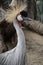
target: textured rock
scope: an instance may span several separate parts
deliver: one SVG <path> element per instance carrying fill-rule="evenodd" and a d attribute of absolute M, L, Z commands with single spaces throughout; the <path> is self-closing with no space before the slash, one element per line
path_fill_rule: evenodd
<path fill-rule="evenodd" d="M 43 36 L 40 35 L 34 32 L 28 30 L 24 30 L 25 35 L 26 39 L 26 49 L 27 47 L 26 51 L 27 57 L 27 61 L 28 65 L 43 65 Z"/>

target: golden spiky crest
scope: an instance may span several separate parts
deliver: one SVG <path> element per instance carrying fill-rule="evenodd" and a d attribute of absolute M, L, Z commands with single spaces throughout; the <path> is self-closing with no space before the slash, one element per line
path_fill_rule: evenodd
<path fill-rule="evenodd" d="M 12 9 L 7 10 L 7 12 L 5 16 L 7 21 L 11 23 L 16 17 L 18 13 L 19 13 L 27 7 L 27 5 L 25 4 L 20 4 L 22 5 L 17 5 L 16 9 L 15 7 L 11 7 Z"/>

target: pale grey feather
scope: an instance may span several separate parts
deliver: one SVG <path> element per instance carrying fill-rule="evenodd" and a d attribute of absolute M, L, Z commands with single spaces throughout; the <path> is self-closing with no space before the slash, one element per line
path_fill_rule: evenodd
<path fill-rule="evenodd" d="M 25 47 L 26 49 L 25 43 L 25 39 L 23 31 L 22 31 L 17 22 L 18 21 L 13 21 L 13 24 L 15 28 L 17 33 L 18 41 L 17 46 L 11 50 L 4 53 L 1 53 L 0 56 L 0 65 L 25 65 L 25 50 L 26 52 Z"/>

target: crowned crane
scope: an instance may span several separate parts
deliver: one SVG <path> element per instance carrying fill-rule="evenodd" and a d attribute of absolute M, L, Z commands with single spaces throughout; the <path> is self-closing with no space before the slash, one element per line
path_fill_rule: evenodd
<path fill-rule="evenodd" d="M 11 50 L 4 53 L 1 53 L 0 56 L 0 65 L 25 65 L 25 39 L 23 31 L 22 31 L 17 22 L 18 21 L 13 21 L 13 26 L 15 27 L 17 34 L 18 39 L 18 43 L 17 43 L 16 47 Z"/>
<path fill-rule="evenodd" d="M 16 35 L 16 31 L 13 25 L 12 22 L 9 22 L 9 18 L 8 21 L 4 19 L 4 20 L 2 19 L 2 21 L 0 22 L 1 34 L 3 38 L 3 41 L 7 48 L 6 50 L 4 49 L 2 50 L 2 52 L 8 51 L 9 50 L 9 46 L 8 46 L 10 43 L 12 43 L 12 38 L 15 38 L 16 36 L 15 36 Z M 27 17 L 27 12 L 23 10 L 23 11 L 21 11 L 20 13 L 17 14 L 16 19 L 20 27 L 22 26 L 22 23 L 24 21 L 24 17 Z M 16 44 L 13 44 L 13 46 L 10 48 L 10 49 L 12 49 L 12 47 L 14 47 L 18 43 L 16 42 Z M 12 14 L 14 14 L 13 12 Z M 11 20 L 12 18 L 10 19 Z M 21 24 L 21 26 L 20 25 Z M 17 41 L 17 39 L 16 40 Z M 8 14 L 9 15 L 9 14 Z M 8 18 L 8 17 L 7 17 Z"/>
<path fill-rule="evenodd" d="M 19 7 L 19 10 L 17 7 L 15 11 L 15 9 L 11 10 L 10 9 L 7 13 L 6 11 L 5 18 L 5 20 L 9 23 L 13 24 L 14 29 L 15 28 L 17 35 L 17 44 L 14 48 L 10 50 L 0 54 L 0 65 L 25 65 L 25 58 L 26 54 L 25 56 L 26 51 L 25 38 L 24 34 L 17 21 L 16 17 L 18 14 L 19 13 L 23 10 L 24 10 L 25 7 L 26 7 L 23 3 L 23 5 Z M 23 7 L 23 6 L 24 6 L 24 7 Z"/>

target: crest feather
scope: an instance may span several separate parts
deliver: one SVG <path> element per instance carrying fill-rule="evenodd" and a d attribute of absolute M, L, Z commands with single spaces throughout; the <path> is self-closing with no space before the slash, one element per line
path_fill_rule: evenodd
<path fill-rule="evenodd" d="M 18 5 L 15 7 L 13 7 L 11 6 L 12 9 L 7 10 L 6 15 L 5 14 L 6 19 L 8 22 L 12 22 L 16 17 L 18 13 L 19 13 L 27 7 L 27 5 L 25 4 L 21 4 L 20 6 Z"/>

